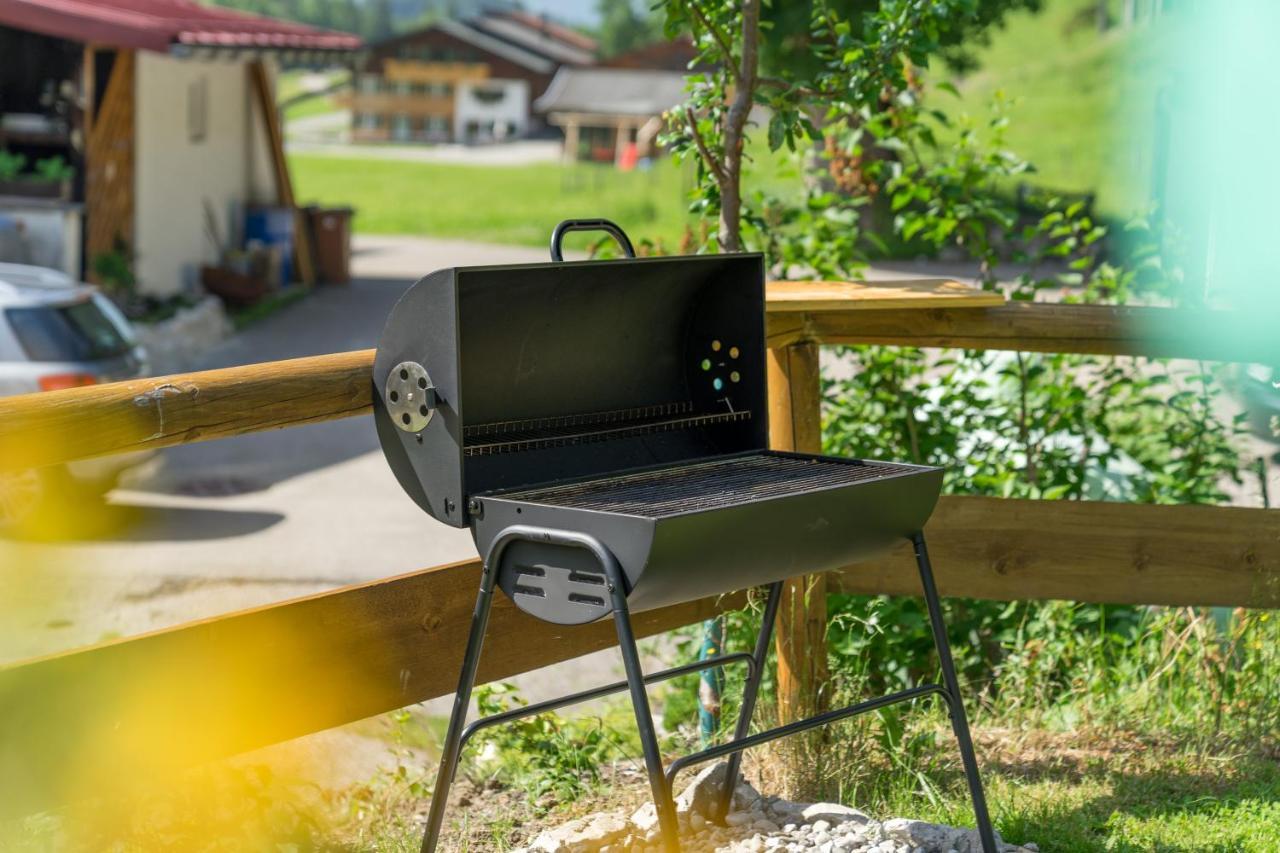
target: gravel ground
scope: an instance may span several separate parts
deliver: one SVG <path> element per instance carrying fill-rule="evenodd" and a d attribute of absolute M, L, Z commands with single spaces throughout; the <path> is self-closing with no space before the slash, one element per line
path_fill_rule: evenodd
<path fill-rule="evenodd" d="M 726 773 L 726 765 L 720 763 L 698 774 L 676 801 L 682 846 L 687 851 L 731 851 L 735 853 L 795 853 L 812 850 L 821 853 L 983 853 L 977 831 L 904 818 L 879 821 L 855 809 L 834 803 L 798 803 L 763 795 L 748 783 L 740 783 L 735 791 L 732 809 L 720 824 L 712 819 Z M 654 805 L 649 802 L 628 817 L 619 812 L 602 812 L 582 817 L 538 834 L 528 846 L 512 853 L 660 853 L 661 847 Z M 1039 851 L 1034 842 L 1020 846 L 999 841 L 1002 853 L 1018 853 Z"/>

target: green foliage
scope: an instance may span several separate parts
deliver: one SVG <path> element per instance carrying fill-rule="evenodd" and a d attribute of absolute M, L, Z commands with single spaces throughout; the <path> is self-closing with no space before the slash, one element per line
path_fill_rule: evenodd
<path fill-rule="evenodd" d="M 109 293 L 120 299 L 125 299 L 135 292 L 137 282 L 134 272 L 134 256 L 131 249 L 123 239 L 117 236 L 110 251 L 99 253 L 90 259 L 90 267 L 95 277 Z"/>
<path fill-rule="evenodd" d="M 1033 169 L 1005 145 L 1007 103 L 997 96 L 981 127 L 946 113 L 945 84 L 926 91 L 921 71 L 978 15 L 975 2 L 884 1 L 854 15 L 834 0 L 813 3 L 803 44 L 812 61 L 787 65 L 764 83 L 756 99 L 770 108 L 769 145 L 811 154 L 804 196 L 748 188 L 744 235 L 749 247 L 764 250 L 776 274 L 847 275 L 875 251 L 961 254 L 977 262 L 984 287 L 1003 290 L 1011 299 L 1120 304 L 1153 293 L 1177 299 L 1181 274 L 1140 221 L 1125 235 L 1131 252 L 1123 265 L 1102 260 L 1098 249 L 1107 232 L 1079 202 L 1045 194 L 1020 207 L 1006 189 Z M 874 346 L 839 349 L 840 367 L 824 380 L 824 450 L 832 454 L 907 460 L 945 467 L 947 492 L 1049 500 L 1120 500 L 1151 503 L 1221 503 L 1226 482 L 1238 479 L 1240 422 L 1220 418 L 1218 368 L 1142 359 L 1051 354 L 932 351 Z M 1280 718 L 1267 692 L 1280 678 L 1275 622 L 1245 611 L 1217 619 L 1197 611 L 1066 603 L 1013 603 L 949 600 L 944 604 L 957 664 L 999 718 L 1069 728 L 1086 719 L 1119 725 L 1152 722 L 1186 734 L 1225 732 L 1237 738 L 1275 730 Z M 836 693 L 882 692 L 936 679 L 936 663 L 922 603 L 912 598 L 831 596 L 829 646 Z M 678 156 L 698 158 L 694 211 L 709 218 L 716 211 L 721 187 L 707 167 L 724 146 L 717 117 L 725 107 L 723 71 L 693 76 L 687 121 L 668 138 Z M 668 3 L 670 25 L 692 28 L 705 61 L 722 58 L 737 21 L 732 4 L 717 4 L 699 16 L 690 4 Z M 880 715 L 877 737 L 917 747 L 895 713 Z M 755 628 L 749 618 L 730 623 L 729 647 L 749 644 Z M 999 264 L 1015 260 L 1026 270 L 1012 282 L 1000 282 Z M 916 791 L 941 802 L 937 786 L 921 777 Z"/>
<path fill-rule="evenodd" d="M 561 803 L 574 801 L 600 780 L 600 768 L 609 758 L 630 752 L 602 717 L 563 718 L 553 713 L 520 719 L 484 730 L 472 739 L 471 755 L 493 753 L 493 765 L 471 758 L 473 774 L 496 776 L 504 782 L 527 792 L 529 801 L 543 809 L 549 801 Z M 477 688 L 475 692 L 478 714 L 485 717 L 527 704 L 510 684 L 502 683 Z"/>
<path fill-rule="evenodd" d="M 660 40 L 662 33 L 662 19 L 647 8 L 647 3 L 638 4 L 630 0 L 598 0 L 596 5 L 600 20 L 597 36 L 600 55 L 606 59 Z"/>
<path fill-rule="evenodd" d="M 36 161 L 34 172 L 35 177 L 39 180 L 49 182 L 60 182 L 69 180 L 76 174 L 74 169 L 62 156 L 54 156 Z"/>
<path fill-rule="evenodd" d="M 26 167 L 27 159 L 24 155 L 10 152 L 6 150 L 0 149 L 0 181 L 11 181 L 16 180 Z"/>

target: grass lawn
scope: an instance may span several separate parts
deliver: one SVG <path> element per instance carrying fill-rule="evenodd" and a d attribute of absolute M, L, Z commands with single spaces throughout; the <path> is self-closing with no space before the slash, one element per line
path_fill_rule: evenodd
<path fill-rule="evenodd" d="M 657 163 L 651 171 L 623 173 L 609 166 L 583 164 L 567 167 L 554 162 L 511 166 L 474 166 L 296 154 L 289 157 L 298 199 L 352 205 L 356 210 L 354 228 L 361 233 L 398 234 L 445 238 L 460 238 L 504 244 L 545 245 L 552 227 L 562 219 L 605 217 L 620 223 L 634 240 L 645 238 L 661 242 L 668 251 L 676 250 L 689 217 L 686 196 L 692 182 L 692 174 L 668 162 Z M 574 246 L 584 246 L 599 235 L 575 235 Z"/>
<path fill-rule="evenodd" d="M 1028 182 L 1059 190 L 1098 192 L 1097 210 L 1105 216 L 1126 217 L 1145 206 L 1150 193 L 1150 166 L 1153 149 L 1152 123 L 1161 68 L 1167 69 L 1159 27 L 1114 28 L 1102 34 L 1080 15 L 1091 14 L 1095 4 L 1076 0 L 1047 0 L 1040 14 L 1019 13 L 1011 17 L 1006 29 L 994 32 L 989 46 L 978 52 L 981 69 L 957 83 L 962 98 L 958 105 L 947 93 L 935 93 L 938 104 L 952 114 L 967 113 L 981 125 L 991 114 L 990 104 L 998 91 L 1013 102 L 1006 112 L 1009 122 L 1006 139 L 1009 148 L 1034 164 L 1037 170 Z"/>
<path fill-rule="evenodd" d="M 395 234 L 464 239 L 516 245 L 546 245 L 552 226 L 563 219 L 606 217 L 619 223 L 634 241 L 650 240 L 668 253 L 679 250 L 686 227 L 697 222 L 687 209 L 694 182 L 693 165 L 660 158 L 648 171 L 621 172 L 609 165 L 581 163 L 572 165 L 550 162 L 505 166 L 472 166 L 352 156 L 335 157 L 296 152 L 289 157 L 297 197 L 305 203 L 352 205 L 356 210 L 354 228 L 359 233 Z M 762 143 L 748 143 L 750 187 L 801 193 L 795 155 L 785 151 L 770 153 Z M 599 235 L 571 234 L 565 244 L 580 249 L 599 239 Z"/>

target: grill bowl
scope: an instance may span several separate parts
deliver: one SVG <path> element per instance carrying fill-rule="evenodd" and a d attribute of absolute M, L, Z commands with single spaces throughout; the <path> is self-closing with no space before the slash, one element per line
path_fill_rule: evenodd
<path fill-rule="evenodd" d="M 768 583 L 802 574 L 835 569 L 880 553 L 920 530 L 934 508 L 941 488 L 942 472 L 938 468 L 773 452 L 761 452 L 531 489 L 509 491 L 483 496 L 483 515 L 472 524 L 481 555 L 505 527 L 520 524 L 577 531 L 594 536 L 617 556 L 628 582 L 628 607 L 638 612 Z M 585 550 L 523 540 L 505 549 L 497 582 L 518 607 L 542 619 L 562 624 L 581 624 L 610 614 L 599 566 Z"/>

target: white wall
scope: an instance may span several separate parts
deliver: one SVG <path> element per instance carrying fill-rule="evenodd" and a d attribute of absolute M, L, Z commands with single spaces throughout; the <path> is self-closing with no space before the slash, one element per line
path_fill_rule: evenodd
<path fill-rule="evenodd" d="M 481 128 L 513 126 L 514 130 L 506 138 L 517 138 L 526 134 L 529 105 L 529 87 L 527 81 L 511 79 L 485 79 L 458 83 L 455 92 L 454 119 L 454 140 L 461 142 L 473 141 L 467 138 L 468 123 L 475 121 Z M 495 102 L 487 102 L 477 97 L 477 91 L 484 92 L 500 91 L 503 97 Z M 478 141 L 493 141 L 487 138 Z"/>
<path fill-rule="evenodd" d="M 199 264 L 216 261 L 217 254 L 205 228 L 204 198 L 213 206 L 224 243 L 235 238 L 245 203 L 274 201 L 275 192 L 265 131 L 253 95 L 246 61 L 219 59 L 181 59 L 139 50 L 137 60 L 135 136 L 135 248 L 139 287 L 146 293 L 161 296 L 180 292 L 186 281 L 196 280 Z M 192 102 L 204 88 L 204 138 L 193 138 Z"/>

